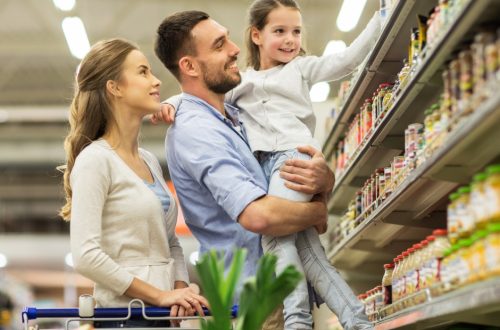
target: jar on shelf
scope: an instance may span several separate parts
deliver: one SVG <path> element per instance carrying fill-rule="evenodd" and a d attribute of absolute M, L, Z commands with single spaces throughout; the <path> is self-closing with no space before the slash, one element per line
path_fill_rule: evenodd
<path fill-rule="evenodd" d="M 485 194 L 487 202 L 486 206 L 487 210 L 487 217 L 489 222 L 500 222 L 500 164 L 487 166 L 486 171 L 487 177 L 485 181 Z"/>
<path fill-rule="evenodd" d="M 478 173 L 473 176 L 473 180 L 471 185 L 470 204 L 471 215 L 473 216 L 474 227 L 485 229 L 487 222 L 487 218 L 485 210 L 485 206 L 487 203 L 485 196 L 485 182 L 487 177 L 486 173 Z"/>
<path fill-rule="evenodd" d="M 375 289 L 375 313 L 377 313 L 385 306 L 384 303 L 384 299 L 383 290 L 382 286 L 377 286 Z M 375 317 L 374 321 L 376 321 L 376 314 Z"/>
<path fill-rule="evenodd" d="M 459 53 L 460 73 L 460 99 L 458 104 L 458 108 L 460 116 L 466 116 L 470 114 L 473 110 L 471 100 L 472 102 L 473 88 L 473 77 L 472 66 L 473 68 L 472 59 L 472 52 L 469 48 Z"/>
<path fill-rule="evenodd" d="M 491 223 L 487 225 L 487 234 L 485 246 L 486 275 L 487 277 L 500 276 L 500 223 Z"/>
<path fill-rule="evenodd" d="M 474 37 L 474 41 L 471 46 L 473 61 L 473 79 L 475 99 L 474 106 L 476 107 L 482 102 L 484 94 L 487 77 L 486 56 L 486 47 L 490 44 L 494 44 L 496 37 L 495 33 L 492 31 L 484 31 L 479 33 Z"/>
<path fill-rule="evenodd" d="M 458 189 L 459 197 L 457 198 L 455 206 L 457 222 L 458 235 L 460 238 L 464 238 L 468 237 L 472 234 L 473 228 L 472 218 L 470 215 L 470 207 L 469 209 L 470 201 L 470 193 L 471 191 L 470 186 L 463 186 Z"/>
<path fill-rule="evenodd" d="M 380 120 L 384 118 L 386 113 L 392 108 L 393 102 L 393 91 L 394 85 L 392 84 L 386 84 L 383 89 L 384 91 L 384 95 L 382 101 L 382 111 L 379 116 Z"/>
<path fill-rule="evenodd" d="M 459 225 L 457 215 L 456 203 L 460 195 L 457 191 L 449 195 L 449 199 L 450 201 L 447 207 L 447 222 L 448 234 L 448 238 L 451 244 L 455 244 L 458 240 L 459 236 L 459 231 L 458 227 Z"/>
<path fill-rule="evenodd" d="M 471 262 L 470 261 L 472 255 L 471 251 L 472 239 L 470 237 L 461 239 L 458 243 L 460 247 L 459 252 L 459 257 L 460 261 L 458 265 L 458 271 L 457 269 L 459 279 L 458 280 L 458 286 L 463 286 L 469 284 L 469 280 L 471 271 L 470 266 Z"/>
<path fill-rule="evenodd" d="M 449 67 L 450 80 L 451 100 L 452 124 L 451 129 L 455 126 L 458 120 L 460 112 L 459 113 L 458 104 L 461 98 L 460 81 L 460 63 L 458 59 L 455 59 L 450 62 Z"/>
<path fill-rule="evenodd" d="M 383 194 L 383 199 L 385 200 L 392 192 L 392 171 L 391 167 L 385 167 L 384 170 L 384 176 L 385 182 Z"/>
<path fill-rule="evenodd" d="M 444 116 L 447 120 L 447 124 L 442 128 L 447 130 L 445 131 L 449 131 L 449 124 L 451 120 L 452 115 L 451 102 L 452 95 L 451 84 L 451 77 L 449 69 L 445 69 L 442 74 L 443 86 L 443 95 L 442 93 L 443 98 L 441 104 L 441 113 L 442 117 Z"/>
<path fill-rule="evenodd" d="M 395 266 L 393 262 L 388 264 L 384 264 L 384 274 L 382 280 L 383 296 L 384 302 L 384 306 L 390 305 L 392 302 L 392 277 Z"/>
<path fill-rule="evenodd" d="M 471 237 L 472 242 L 471 249 L 469 264 L 470 273 L 469 276 L 469 282 L 475 282 L 486 278 L 486 238 L 489 232 L 485 229 L 476 231 Z"/>

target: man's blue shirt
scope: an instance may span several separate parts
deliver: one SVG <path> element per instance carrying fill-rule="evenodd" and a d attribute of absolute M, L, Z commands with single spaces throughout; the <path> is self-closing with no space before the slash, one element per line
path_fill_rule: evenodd
<path fill-rule="evenodd" d="M 174 123 L 168 131 L 166 141 L 166 152 L 170 175 L 174 183 L 184 215 L 186 223 L 200 243 L 201 254 L 212 248 L 226 252 L 226 269 L 228 269 L 234 247 L 245 247 L 248 252 L 244 272 L 244 278 L 255 274 L 258 260 L 262 254 L 260 235 L 246 230 L 237 222 L 238 216 L 251 202 L 266 194 L 268 184 L 260 166 L 250 150 L 243 127 L 239 121 L 237 108 L 225 103 L 225 110 L 230 118 L 226 118 L 208 103 L 197 97 L 184 93 L 177 109 Z"/>

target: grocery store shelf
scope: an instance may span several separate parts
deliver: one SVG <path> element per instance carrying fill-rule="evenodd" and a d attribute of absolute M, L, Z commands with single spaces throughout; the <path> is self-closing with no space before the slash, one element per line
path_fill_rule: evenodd
<path fill-rule="evenodd" d="M 394 80 L 396 74 L 402 67 L 402 58 L 406 57 L 407 52 L 406 47 L 401 47 L 409 42 L 411 28 L 415 25 L 414 18 L 417 14 L 427 14 L 431 8 L 435 5 L 435 1 L 431 0 L 408 0 L 404 1 L 398 1 L 392 11 L 372 51 L 362 65 L 357 74 L 353 79 L 347 95 L 323 147 L 323 152 L 327 158 L 331 155 L 335 146 L 336 142 L 348 123 L 352 115 L 356 110 L 364 99 L 370 96 L 380 83 Z"/>
<path fill-rule="evenodd" d="M 381 249 L 387 253 L 392 253 L 392 257 L 403 250 L 397 241 L 408 242 L 420 240 L 431 228 L 442 227 L 444 223 L 444 214 L 440 207 L 445 203 L 448 193 L 460 184 L 469 182 L 472 175 L 476 173 L 486 165 L 500 156 L 500 149 L 497 144 L 500 139 L 500 132 L 497 128 L 500 124 L 500 94 L 496 93 L 487 100 L 471 115 L 463 119 L 454 130 L 450 132 L 444 144 L 430 157 L 416 169 L 412 171 L 384 202 L 380 205 L 357 227 L 328 253 L 329 260 L 341 269 L 355 268 L 372 255 L 368 254 L 363 257 L 353 258 L 351 249 L 372 250 Z M 500 82 L 489 88 L 493 91 L 500 90 Z"/>
<path fill-rule="evenodd" d="M 459 45 L 470 30 L 484 22 L 492 19 L 491 13 L 487 13 L 494 2 L 498 7 L 498 0 L 486 0 L 482 1 L 470 1 L 458 15 L 456 20 L 450 25 L 432 49 L 428 49 L 423 60 L 405 87 L 396 94 L 393 106 L 387 113 L 379 125 L 353 158 L 349 166 L 337 180 L 328 207 L 331 213 L 337 213 L 341 210 L 345 210 L 349 202 L 367 177 L 378 167 L 387 166 L 392 158 L 400 153 L 404 145 L 404 130 L 411 122 L 423 122 L 423 110 L 439 96 L 441 89 L 436 87 L 434 81 L 440 68 Z M 333 149 L 337 136 L 331 133 L 327 141 Z"/>
<path fill-rule="evenodd" d="M 437 297 L 429 297 L 429 301 L 423 304 L 412 307 L 397 313 L 375 324 L 375 330 L 386 330 L 400 328 L 416 328 L 421 329 L 427 326 L 433 326 L 449 324 L 461 322 L 491 326 L 500 326 L 500 318 L 497 316 L 500 311 L 500 279 L 499 277 L 476 283 L 456 290 Z"/>

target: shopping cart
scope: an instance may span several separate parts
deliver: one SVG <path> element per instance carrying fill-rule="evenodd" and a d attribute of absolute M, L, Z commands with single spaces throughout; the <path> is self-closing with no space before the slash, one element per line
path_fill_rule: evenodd
<path fill-rule="evenodd" d="M 25 330 L 34 329 L 41 329 L 35 324 L 30 326 L 31 321 L 39 319 L 60 319 L 65 320 L 65 330 L 70 329 L 70 324 L 75 324 L 78 322 L 99 321 L 124 321 L 132 319 L 157 320 L 191 320 L 196 319 L 198 320 L 204 317 L 198 316 L 170 317 L 170 308 L 158 307 L 146 307 L 144 303 L 138 299 L 130 300 L 128 307 L 122 308 L 93 308 L 90 317 L 80 315 L 90 315 L 88 310 L 83 311 L 82 308 L 64 308 L 42 309 L 34 307 L 26 307 L 22 313 L 22 320 Z M 199 328 L 173 327 L 167 327 L 168 330 L 178 329 L 187 330 L 199 330 Z M 238 306 L 234 305 L 230 311 L 233 318 L 237 316 Z M 204 312 L 206 316 L 210 315 L 208 309 L 204 308 Z M 133 328 L 136 330 L 146 329 L 144 328 Z M 131 307 L 138 304 L 141 307 Z"/>

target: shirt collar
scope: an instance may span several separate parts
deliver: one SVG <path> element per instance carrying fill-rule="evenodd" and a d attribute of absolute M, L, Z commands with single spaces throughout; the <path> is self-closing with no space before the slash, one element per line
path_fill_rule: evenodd
<path fill-rule="evenodd" d="M 202 105 L 208 109 L 211 113 L 221 120 L 226 120 L 229 118 L 224 117 L 218 110 L 204 100 L 198 97 L 188 93 L 184 92 L 180 94 L 182 99 L 191 101 Z M 239 109 L 225 102 L 224 105 L 226 112 L 235 125 L 240 124 L 239 117 Z"/>

